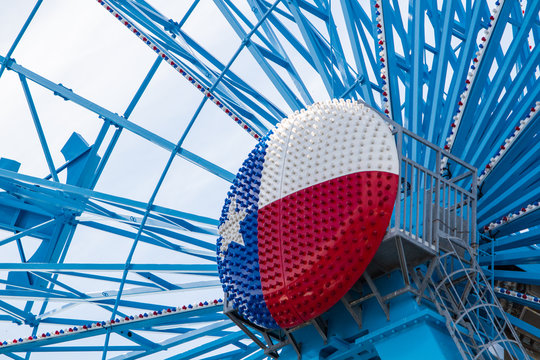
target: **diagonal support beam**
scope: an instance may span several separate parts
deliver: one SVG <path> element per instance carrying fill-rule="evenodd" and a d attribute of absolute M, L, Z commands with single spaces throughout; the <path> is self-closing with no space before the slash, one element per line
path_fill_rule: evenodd
<path fill-rule="evenodd" d="M 186 333 L 170 338 L 159 343 L 163 348 L 163 350 L 185 343 L 189 341 L 197 339 L 206 334 L 210 334 L 214 332 L 228 328 L 234 325 L 230 320 L 226 320 L 220 321 Z M 141 351 L 136 351 L 117 356 L 109 360 L 126 360 L 137 359 L 141 357 L 155 353 L 159 351 L 159 349 L 151 349 L 153 350 Z"/>
<path fill-rule="evenodd" d="M 59 182 L 58 174 L 57 174 L 56 170 L 44 132 L 36 110 L 34 102 L 29 89 L 28 84 L 25 77 L 20 73 L 19 76 L 25 97 L 27 101 L 28 105 L 38 136 L 50 173 L 54 181 Z"/>
<path fill-rule="evenodd" d="M 67 88 L 61 85 L 55 83 L 13 62 L 10 64 L 9 69 L 42 86 L 59 96 L 93 112 L 117 126 L 121 127 L 170 152 L 175 152 L 175 154 L 197 165 L 219 177 L 230 182 L 234 180 L 235 176 L 228 171 L 214 164 L 207 161 L 193 153 L 183 148 L 176 148 L 174 144 L 168 140 L 100 106 L 86 99 Z M 0 55 L 0 61 L 5 61 L 4 57 Z"/>
<path fill-rule="evenodd" d="M 363 276 L 378 302 L 384 312 L 386 316 L 387 320 L 389 320 L 389 311 L 388 304 L 385 303 L 381 295 L 369 274 L 367 272 L 364 272 Z"/>
<path fill-rule="evenodd" d="M 5 58 L 2 61 L 0 65 L 0 77 L 1 77 L 11 59 L 11 56 L 15 50 L 15 49 L 22 38 L 27 29 L 30 24 L 43 1 L 44 0 L 38 0 L 35 5 L 22 27 L 13 43 L 7 53 Z"/>
<path fill-rule="evenodd" d="M 1 240 L 0 241 L 0 246 L 2 246 L 16 240 L 18 240 L 25 236 L 31 236 L 32 234 L 49 227 L 55 224 L 56 220 L 57 219 L 52 219 L 40 224 L 33 227 L 20 232 L 16 234 Z"/>
<path fill-rule="evenodd" d="M 91 198 L 102 201 L 115 206 L 125 206 L 143 209 L 147 209 L 147 203 L 91 190 L 84 188 L 72 185 L 60 183 L 56 183 L 35 177 L 14 172 L 8 170 L 0 169 L 0 177 L 15 183 L 13 179 L 21 182 L 16 184 L 24 187 L 23 182 L 33 185 L 37 185 L 39 187 L 31 187 L 33 192 L 40 190 L 47 189 L 60 190 L 67 193 L 85 198 Z M 152 205 L 152 211 L 163 215 L 168 218 L 168 216 L 187 219 L 208 224 L 217 225 L 217 221 L 207 218 L 180 211 L 167 208 L 157 205 Z M 175 221 L 173 218 L 171 221 Z"/>

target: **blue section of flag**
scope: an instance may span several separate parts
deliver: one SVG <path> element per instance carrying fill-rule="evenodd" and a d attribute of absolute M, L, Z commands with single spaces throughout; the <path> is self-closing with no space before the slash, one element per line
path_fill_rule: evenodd
<path fill-rule="evenodd" d="M 258 237 L 257 226 L 259 191 L 264 160 L 267 146 L 266 141 L 269 135 L 259 142 L 243 164 L 238 173 L 225 202 L 220 220 L 220 225 L 226 221 L 229 211 L 246 211 L 247 215 L 240 223 L 240 232 L 243 236 L 244 246 L 235 242 L 230 243 L 223 258 L 218 255 L 217 259 L 220 279 L 224 290 L 232 304 L 242 317 L 260 326 L 271 329 L 280 328 L 271 315 L 264 300 L 260 277 L 258 249 Z M 236 198 L 237 209 L 229 209 L 232 198 Z M 217 244 L 218 252 L 221 247 L 223 238 L 219 237 Z"/>

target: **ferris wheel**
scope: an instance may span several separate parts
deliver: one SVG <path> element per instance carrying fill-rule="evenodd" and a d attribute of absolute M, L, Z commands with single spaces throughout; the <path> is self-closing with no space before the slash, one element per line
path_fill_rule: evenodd
<path fill-rule="evenodd" d="M 0 29 L 11 36 L 8 48 L 0 48 L 0 138 L 5 145 L 0 153 L 0 311 L 0 354 L 15 359 L 59 358 L 104 359 L 257 359 L 270 358 L 365 359 L 418 358 L 419 350 L 404 350 L 409 345 L 437 357 L 445 347 L 456 346 L 445 358 L 498 359 L 509 353 L 517 359 L 539 352 L 540 286 L 540 126 L 540 2 L 511 0 L 415 1 L 385 0 L 302 0 L 194 1 L 176 6 L 136 0 L 102 0 L 60 4 L 39 0 L 16 29 Z M 311 282 L 300 289 L 310 301 L 296 301 L 285 281 L 276 297 L 265 294 L 275 259 L 289 250 L 261 250 L 261 242 L 250 250 L 245 226 L 265 227 L 272 240 L 272 218 L 260 210 L 251 224 L 250 201 L 260 208 L 275 201 L 271 180 L 288 190 L 287 195 L 338 175 L 325 168 L 319 181 L 302 159 L 327 155 L 329 168 L 364 140 L 381 146 L 380 161 L 365 154 L 366 167 L 384 165 L 389 177 L 377 182 L 389 205 L 384 222 L 376 223 L 382 245 L 364 253 L 358 267 L 340 268 L 339 261 L 357 261 L 348 247 L 324 263 L 305 246 L 290 254 L 291 268 L 281 263 L 280 277 L 295 276 L 297 263 L 316 261 L 321 273 L 310 272 L 306 278 L 332 277 L 343 290 L 313 291 Z M 340 116 L 344 126 L 316 134 L 312 120 L 318 111 L 333 122 Z M 301 159 L 293 163 L 287 184 L 281 155 L 296 148 Z M 294 228 L 309 227 L 328 214 L 314 208 Z M 73 55 L 73 61 L 53 65 L 43 48 Z M 59 42 L 39 26 L 54 23 L 71 41 Z M 332 210 L 339 224 L 349 199 L 343 200 Z M 278 180 L 260 162 L 276 161 Z M 70 27 L 85 29 L 88 37 L 70 36 Z M 25 38 L 32 35 L 42 40 L 25 48 Z M 52 10 L 60 9 L 72 15 L 58 20 Z M 370 192 L 371 178 L 364 178 L 362 192 Z M 418 340 L 410 330 L 433 334 Z M 333 143 L 344 147 L 332 158 Z M 291 146 L 280 155 L 279 141 Z M 96 42 L 97 56 L 85 49 Z M 366 197 L 366 212 L 375 207 Z M 358 129 L 346 125 L 353 120 L 360 124 Z M 289 291 L 286 302 L 278 297 Z"/>

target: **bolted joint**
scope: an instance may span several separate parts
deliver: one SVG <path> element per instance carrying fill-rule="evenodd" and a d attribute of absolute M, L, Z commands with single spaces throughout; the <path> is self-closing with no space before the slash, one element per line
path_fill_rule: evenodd
<path fill-rule="evenodd" d="M 16 63 L 16 60 L 13 58 L 5 58 L 3 62 L 3 64 L 5 67 L 5 68 L 10 70 L 12 65 Z"/>
<path fill-rule="evenodd" d="M 61 94 L 61 93 L 54 91 L 53 94 L 62 98 L 66 101 L 70 100 Z M 59 86 L 70 92 L 73 92 L 73 90 L 64 86 L 62 83 L 59 83 L 58 86 Z"/>

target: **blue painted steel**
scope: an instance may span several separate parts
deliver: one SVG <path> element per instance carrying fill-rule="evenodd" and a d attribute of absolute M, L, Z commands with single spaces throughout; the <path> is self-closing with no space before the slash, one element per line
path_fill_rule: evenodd
<path fill-rule="evenodd" d="M 509 314 L 506 314 L 507 317 L 513 325 L 524 330 L 537 338 L 540 338 L 540 329 L 528 323 Z"/>
<path fill-rule="evenodd" d="M 22 27 L 7 53 L 6 52 L 6 57 L 2 59 L 0 66 L 0 79 L 8 64 L 12 61 L 11 56 L 15 50 L 17 46 L 37 12 L 43 1 L 44 0 L 38 0 L 34 6 L 32 10 Z"/>
<path fill-rule="evenodd" d="M 540 263 L 540 249 L 532 248 L 519 249 L 518 251 L 511 251 L 499 252 L 493 255 L 493 262 L 497 265 L 515 265 L 532 264 L 536 264 Z M 492 261 L 491 255 L 486 257 L 480 257 L 479 261 L 481 265 L 490 265 Z"/>
<path fill-rule="evenodd" d="M 228 9 L 227 5 L 231 6 L 231 4 L 226 4 L 225 0 L 215 0 L 216 4 L 227 19 L 239 37 L 245 41 L 247 48 L 254 57 L 265 72 L 275 85 L 277 89 L 284 97 L 292 109 L 299 110 L 305 107 L 286 85 L 279 75 L 270 67 L 262 53 L 261 49 L 259 47 L 253 46 L 253 43 L 249 41 L 247 34 L 235 19 L 232 13 Z"/>
<path fill-rule="evenodd" d="M 149 349 L 142 351 L 136 351 L 125 354 L 117 357 L 118 360 L 122 359 L 123 360 L 140 358 L 142 354 L 143 355 L 147 355 L 155 353 L 159 351 L 164 348 L 169 348 L 194 340 L 200 337 L 205 334 L 212 334 L 219 330 L 225 329 L 231 327 L 230 321 L 225 321 L 217 321 L 209 325 L 205 326 L 198 329 L 192 330 L 184 334 L 179 335 L 161 342 L 162 348 L 156 349 Z"/>
<path fill-rule="evenodd" d="M 140 126 L 135 124 L 116 114 L 78 95 L 61 85 L 58 85 L 34 73 L 15 63 L 11 63 L 9 68 L 40 85 L 52 91 L 63 98 L 71 101 L 95 113 L 122 128 L 124 128 L 168 151 L 172 151 L 175 147 L 173 143 L 154 133 Z M 179 156 L 230 182 L 234 179 L 234 175 L 228 171 L 217 166 L 185 149 L 181 148 L 176 150 Z M 0 55 L 0 59 L 2 62 L 5 58 Z"/>
<path fill-rule="evenodd" d="M 24 236 L 33 235 L 38 232 L 49 227 L 55 223 L 55 219 L 50 219 L 52 220 L 48 220 L 43 223 L 27 229 L 7 238 L 4 239 L 0 241 L 0 246 L 4 245 L 11 242 L 19 239 Z"/>
<path fill-rule="evenodd" d="M 162 58 L 158 56 L 135 94 L 123 115 L 124 119 L 128 119 L 147 87 L 157 70 L 162 61 Z M 109 143 L 99 164 L 95 172 L 94 177 L 91 182 L 91 187 L 94 188 L 98 180 L 118 140 L 123 128 L 119 126 L 115 131 L 112 138 Z M 104 122 L 108 124 L 108 121 Z"/>
<path fill-rule="evenodd" d="M 392 119 L 401 125 L 405 125 L 401 112 L 401 100 L 398 83 L 398 74 L 400 70 L 397 64 L 399 59 L 398 56 L 390 56 L 387 60 L 385 64 L 380 61 L 380 56 L 376 55 L 378 67 L 387 67 L 388 77 L 386 81 L 389 86 L 389 96 L 391 108 Z M 381 2 L 381 10 L 379 10 L 385 19 L 384 26 L 384 30 L 385 34 L 392 34 L 394 28 L 398 33 L 399 37 L 403 38 L 405 30 L 402 28 L 401 19 L 396 22 L 396 17 L 400 14 L 395 14 L 390 10 L 391 6 L 389 0 L 385 0 Z M 396 45 L 395 43 L 398 39 L 388 35 L 385 39 L 388 54 L 396 54 Z M 373 14 L 376 10 L 372 10 L 372 18 L 377 13 Z M 376 33 L 382 33 L 380 29 Z M 380 82 L 384 84 L 383 80 Z"/>
<path fill-rule="evenodd" d="M 125 281 L 127 277 L 130 263 L 132 259 L 137 245 L 157 195 L 177 153 L 181 150 L 181 147 L 190 130 L 208 97 L 205 95 L 195 112 L 195 113 L 185 129 L 172 152 L 148 201 L 147 206 L 136 235 L 134 241 L 127 258 L 120 285 L 112 313 L 111 314 L 111 321 L 116 315 L 121 297 L 124 289 Z M 238 55 L 243 47 L 245 43 L 243 43 L 233 56 L 229 63 L 209 88 L 210 93 L 215 89 Z M 106 359 L 108 344 L 109 346 L 110 332 L 107 332 L 102 357 L 102 359 Z M 262 22 L 267 17 L 265 16 L 253 30 L 245 37 L 248 39 Z M 270 9 L 267 13 L 268 13 L 272 10 Z M 277 2 L 273 5 L 276 6 Z"/>
<path fill-rule="evenodd" d="M 475 160 L 469 160 L 470 156 L 471 146 L 472 139 L 476 139 L 477 132 L 481 130 L 481 126 L 485 126 L 485 122 L 492 103 L 498 100 L 498 97 L 501 92 L 501 88 L 515 63 L 516 53 L 528 35 L 530 28 L 537 17 L 540 7 L 540 3 L 537 2 L 529 4 L 524 21 L 519 31 L 515 36 L 504 58 L 504 62 L 500 65 L 497 73 L 490 85 L 490 92 L 483 98 L 481 109 L 472 106 L 465 110 L 463 116 L 472 116 L 472 112 L 466 110 L 471 109 L 474 113 L 477 120 L 472 128 L 473 129 L 469 136 L 463 140 L 467 140 L 462 152 L 458 153 L 463 159 L 472 163 L 476 164 Z M 505 16 L 508 16 L 509 7 L 516 2 L 509 1 L 504 3 L 499 14 L 499 20 L 493 31 L 492 37 L 490 41 L 499 41 L 505 26 Z M 478 76 L 482 76 L 487 77 L 491 67 L 493 53 L 496 47 L 488 47 L 481 63 Z M 473 84 L 471 92 L 471 100 L 477 99 L 484 88 Z M 519 82 L 514 79 L 512 87 L 519 87 Z M 538 63 L 538 59 L 535 61 L 531 58 L 532 64 Z"/>
<path fill-rule="evenodd" d="M 26 79 L 23 75 L 19 74 L 20 79 L 24 92 L 34 123 L 36 130 L 38 134 L 39 140 L 43 150 L 49 170 L 54 181 L 59 182 L 58 175 L 57 175 L 53 160 L 48 146 L 46 140 L 32 97 Z"/>
<path fill-rule="evenodd" d="M 111 314 L 111 321 L 116 315 L 128 273 L 130 263 L 134 254 L 137 245 L 151 210 L 156 197 L 162 185 L 166 175 L 170 168 L 177 152 L 179 152 L 183 143 L 208 97 L 205 96 L 199 105 L 195 113 L 182 134 L 169 158 L 151 195 L 148 201 L 145 213 L 139 227 L 126 261 L 125 266 L 113 310 Z M 237 50 L 237 51 L 229 63 L 222 72 L 209 89 L 209 93 L 213 91 L 225 74 L 234 60 L 240 52 L 242 47 Z M 106 359 L 110 338 L 110 334 L 109 330 L 106 334 L 105 343 L 102 356 L 102 359 Z"/>
<path fill-rule="evenodd" d="M 495 116 L 490 116 L 490 127 L 485 133 L 483 139 L 480 143 L 480 149 L 486 148 L 487 144 L 493 141 L 494 133 L 498 128 L 499 132 L 506 128 L 497 124 L 507 117 L 511 109 L 513 112 L 513 118 L 521 120 L 530 110 L 531 106 L 535 106 L 534 102 L 540 97 L 540 91 L 536 88 L 528 86 L 529 92 L 526 96 L 523 96 L 523 91 L 525 88 L 526 82 L 533 78 L 536 67 L 540 64 L 540 47 L 535 47 L 528 60 L 520 70 L 515 78 L 509 91 L 505 93 L 503 98 L 497 101 L 497 108 L 494 112 Z M 477 163 L 481 154 L 487 156 L 477 149 L 471 159 L 470 163 Z M 487 117 L 486 112 L 484 112 L 479 119 L 479 121 Z M 516 103 L 520 103 L 519 109 L 512 108 Z M 519 127 L 519 122 L 515 125 Z M 521 101 L 517 100 L 522 97 Z M 502 143 L 502 141 L 497 142 Z"/>
<path fill-rule="evenodd" d="M 494 275 L 498 280 L 505 281 L 517 282 L 523 284 L 540 285 L 540 273 L 537 273 L 529 271 L 517 271 L 499 270 L 495 270 Z"/>
<path fill-rule="evenodd" d="M 422 131 L 425 135 L 426 139 L 436 144 L 440 144 L 439 140 L 434 136 L 436 125 L 440 120 L 441 114 L 441 105 L 443 101 L 443 91 L 444 83 L 447 73 L 447 69 L 449 61 L 449 46 L 451 39 L 451 33 L 450 29 L 451 23 L 451 17 L 453 14 L 453 7 L 455 6 L 453 2 L 446 2 L 443 6 L 443 13 L 444 17 L 442 25 L 442 35 L 440 39 L 442 45 L 439 54 L 435 54 L 434 60 L 436 68 L 432 71 L 434 79 L 429 80 L 434 83 L 429 89 L 427 97 L 433 99 L 433 106 L 429 111 L 429 120 L 424 123 Z M 424 166 L 428 167 L 432 164 L 432 153 L 428 152 L 425 156 Z M 468 41 L 472 44 L 472 39 Z M 429 109 L 428 105 L 425 109 Z"/>
<path fill-rule="evenodd" d="M 495 251 L 512 249 L 515 248 L 519 248 L 536 244 L 540 243 L 540 227 L 530 228 L 527 232 L 518 233 L 507 236 L 498 236 L 495 244 L 488 243 L 481 245 L 481 249 L 485 251 L 489 251 L 493 245 Z"/>
<path fill-rule="evenodd" d="M 385 81 L 389 84 L 393 119 L 432 142 L 444 147 L 475 52 L 485 48 L 451 152 L 483 169 L 539 99 L 540 89 L 537 68 L 540 62 L 538 12 L 539 2 L 528 1 L 522 15 L 519 1 L 505 0 L 495 26 L 490 25 L 490 9 L 486 0 L 456 2 L 383 0 L 377 10 L 374 2 L 352 1 L 331 2 L 326 0 L 274 2 L 250 0 L 245 10 L 232 0 L 215 0 L 216 6 L 241 42 L 228 62 L 199 43 L 183 29 L 187 21 L 199 20 L 199 0 L 194 0 L 178 23 L 167 18 L 143 0 L 113 0 L 109 2 L 175 58 L 196 80 L 208 88 L 262 136 L 289 113 L 324 97 L 363 98 L 369 105 L 382 109 L 381 92 Z M 158 56 L 122 117 L 23 67 L 11 57 L 42 1 L 38 0 L 5 57 L 0 56 L 0 77 L 5 69 L 19 74 L 50 173 L 42 179 L 18 173 L 18 163 L 0 158 L 0 218 L 0 228 L 15 233 L 0 240 L 0 246 L 17 246 L 21 263 L 0 265 L 9 272 L 2 295 L 20 298 L 65 299 L 67 308 L 76 302 L 87 302 L 90 294 L 58 277 L 68 275 L 87 280 L 107 281 L 120 286 L 115 300 L 107 299 L 93 302 L 114 314 L 120 305 L 148 308 L 156 304 L 123 300 L 125 284 L 144 288 L 147 293 L 176 291 L 179 286 L 160 273 L 216 277 L 215 246 L 208 238 L 216 235 L 217 220 L 152 204 L 173 159 L 178 156 L 231 183 L 235 175 L 215 163 L 182 147 L 192 125 L 198 123 L 205 96 L 176 144 L 128 119 L 163 60 Z M 540 177 L 537 134 L 540 129 L 537 116 L 481 184 L 478 216 L 481 227 L 540 200 Z M 142 139 L 170 152 L 170 157 L 150 200 L 141 202 L 94 190 L 124 128 Z M 75 133 L 63 150 L 66 162 L 55 168 L 27 83 L 27 79 L 101 117 L 101 130 L 91 146 Z M 521 271 L 494 270 L 495 280 L 536 283 L 537 270 L 529 266 L 540 261 L 534 244 L 539 242 L 540 211 L 532 211 L 489 232 L 492 243 L 481 244 L 481 251 L 495 251 L 492 257 L 481 257 L 482 264 L 517 264 Z M 194 330 L 188 326 L 208 318 L 200 317 L 175 330 L 184 333 L 156 347 L 153 342 L 137 334 L 134 348 L 110 346 L 109 350 L 133 350 L 122 358 L 138 358 L 213 334 L 221 338 L 196 347 L 179 357 L 201 355 L 229 345 L 222 358 L 264 358 L 254 346 L 241 344 L 244 334 L 227 332 L 227 321 Z M 127 263 L 103 264 L 62 264 L 77 226 L 133 240 Z M 0 308 L 6 312 L 0 319 L 33 325 L 32 335 L 38 333 L 39 323 L 75 323 L 77 319 L 59 317 L 47 311 L 47 302 L 27 302 L 20 308 L 0 300 Z M 328 341 L 337 351 L 326 358 L 336 359 L 351 355 L 366 359 L 391 352 L 397 346 L 390 337 L 344 344 L 345 333 Z M 195 264 L 129 264 L 137 243 L 193 257 Z M 429 168 L 435 161 L 433 154 L 405 143 L 403 153 Z M 373 316 L 365 314 L 366 328 L 386 327 L 404 335 L 395 317 L 388 325 L 376 310 Z M 267 95 L 267 90 L 244 79 L 247 71 L 257 72 L 273 85 L 278 98 Z M 384 36 L 388 59 L 380 60 L 378 16 L 384 21 Z M 254 59 L 255 68 L 247 70 L 236 66 L 245 48 Z M 48 351 L 94 351 L 97 347 L 89 346 L 56 346 Z M 426 312 L 431 320 L 420 321 L 440 341 L 436 319 Z M 492 35 L 488 44 L 477 44 L 478 34 L 491 26 Z M 33 255 L 24 243 L 28 235 L 41 242 Z M 78 219 L 83 212 L 114 222 Z M 128 271 L 147 278 L 143 281 L 127 279 Z M 380 77 L 380 66 L 387 68 L 389 79 L 383 81 Z M 67 172 L 67 184 L 59 182 L 58 174 Z M 399 318 L 408 323 L 404 310 L 396 310 Z M 346 322 L 338 311 L 331 320 Z M 113 276 L 87 272 L 117 271 Z M 319 344 L 305 350 L 317 352 L 324 346 Z M 460 173 L 451 160 L 449 170 Z M 518 321 L 517 326 L 528 327 Z"/>
<path fill-rule="evenodd" d="M 108 194 L 74 186 L 69 184 L 55 183 L 34 177 L 5 170 L 0 168 L 0 178 L 9 179 L 13 182 L 20 180 L 22 182 L 17 184 L 23 186 L 23 182 L 39 186 L 37 189 L 45 192 L 48 188 L 61 191 L 69 194 L 82 196 L 87 198 L 91 198 L 112 204 L 117 205 L 132 207 L 136 209 L 145 209 L 146 203 Z M 181 219 L 186 219 L 198 222 L 203 222 L 209 224 L 217 224 L 217 220 L 213 220 L 209 218 L 195 215 L 180 211 L 159 206 L 153 206 L 154 212 L 161 214 L 172 219 L 179 219 L 176 221 L 181 221 Z M 67 202 L 61 204 L 67 207 Z M 77 203 L 78 209 L 81 209 Z"/>
<path fill-rule="evenodd" d="M 123 323 L 114 327 L 114 332 L 120 332 L 124 330 L 134 330 L 152 326 L 154 324 L 163 324 L 164 322 L 159 317 L 155 318 L 148 318 L 131 323 Z M 166 323 L 172 323 L 184 321 L 184 320 L 201 315 L 212 313 L 217 310 L 213 308 L 203 308 L 194 312 L 179 312 L 176 314 L 167 316 Z M 82 331 L 69 334 L 70 340 L 75 340 L 97 335 L 102 335 L 107 332 L 107 328 L 102 328 L 100 329 L 96 329 L 91 332 Z M 46 345 L 56 344 L 66 341 L 61 337 L 48 337 L 42 341 Z M 212 330 L 219 329 L 223 329 L 231 326 L 230 322 L 221 320 L 212 325 Z M 33 342 L 28 342 L 17 345 L 16 352 L 30 350 L 33 346 Z M 193 337 L 193 334 L 188 333 L 179 336 L 183 338 L 189 337 Z M 0 347 L 0 354 L 6 354 L 7 348 Z M 160 350 L 164 348 L 169 348 L 166 344 L 160 344 Z M 142 350 L 155 351 L 156 349 L 143 348 Z"/>
<path fill-rule="evenodd" d="M 390 321 L 386 320 L 386 316 L 374 297 L 362 303 L 361 308 L 362 328 L 360 329 L 342 304 L 338 303 L 326 313 L 322 315 L 323 320 L 328 320 L 328 339 L 326 344 L 313 327 L 306 327 L 299 330 L 294 333 L 296 340 L 303 344 L 303 355 L 308 359 L 321 357 L 330 360 L 342 360 L 349 359 L 353 356 L 357 359 L 422 359 L 426 358 L 447 359 L 459 359 L 460 355 L 452 339 L 446 331 L 444 318 L 433 309 L 423 304 L 418 304 L 415 297 L 410 293 L 406 293 L 391 300 L 389 306 Z M 390 294 L 404 286 L 402 278 L 398 270 L 374 280 L 382 295 Z M 292 348 L 288 347 L 283 350 L 283 357 L 287 359 L 293 359 L 295 354 Z M 365 295 L 371 292 L 367 286 L 363 289 Z M 418 338 L 422 339 L 420 344 Z"/>
<path fill-rule="evenodd" d="M 0 270 L 7 270 L 11 269 L 19 271 L 36 271 L 58 272 L 78 270 L 85 271 L 117 271 L 123 269 L 124 264 L 90 263 L 89 264 L 83 263 L 56 264 L 52 263 L 0 263 Z M 215 273 L 217 269 L 216 264 L 170 264 L 162 263 L 160 264 L 131 264 L 128 269 L 135 271 L 148 271 L 171 272 L 186 272 L 191 271 L 195 272 L 208 273 L 208 272 Z"/>

